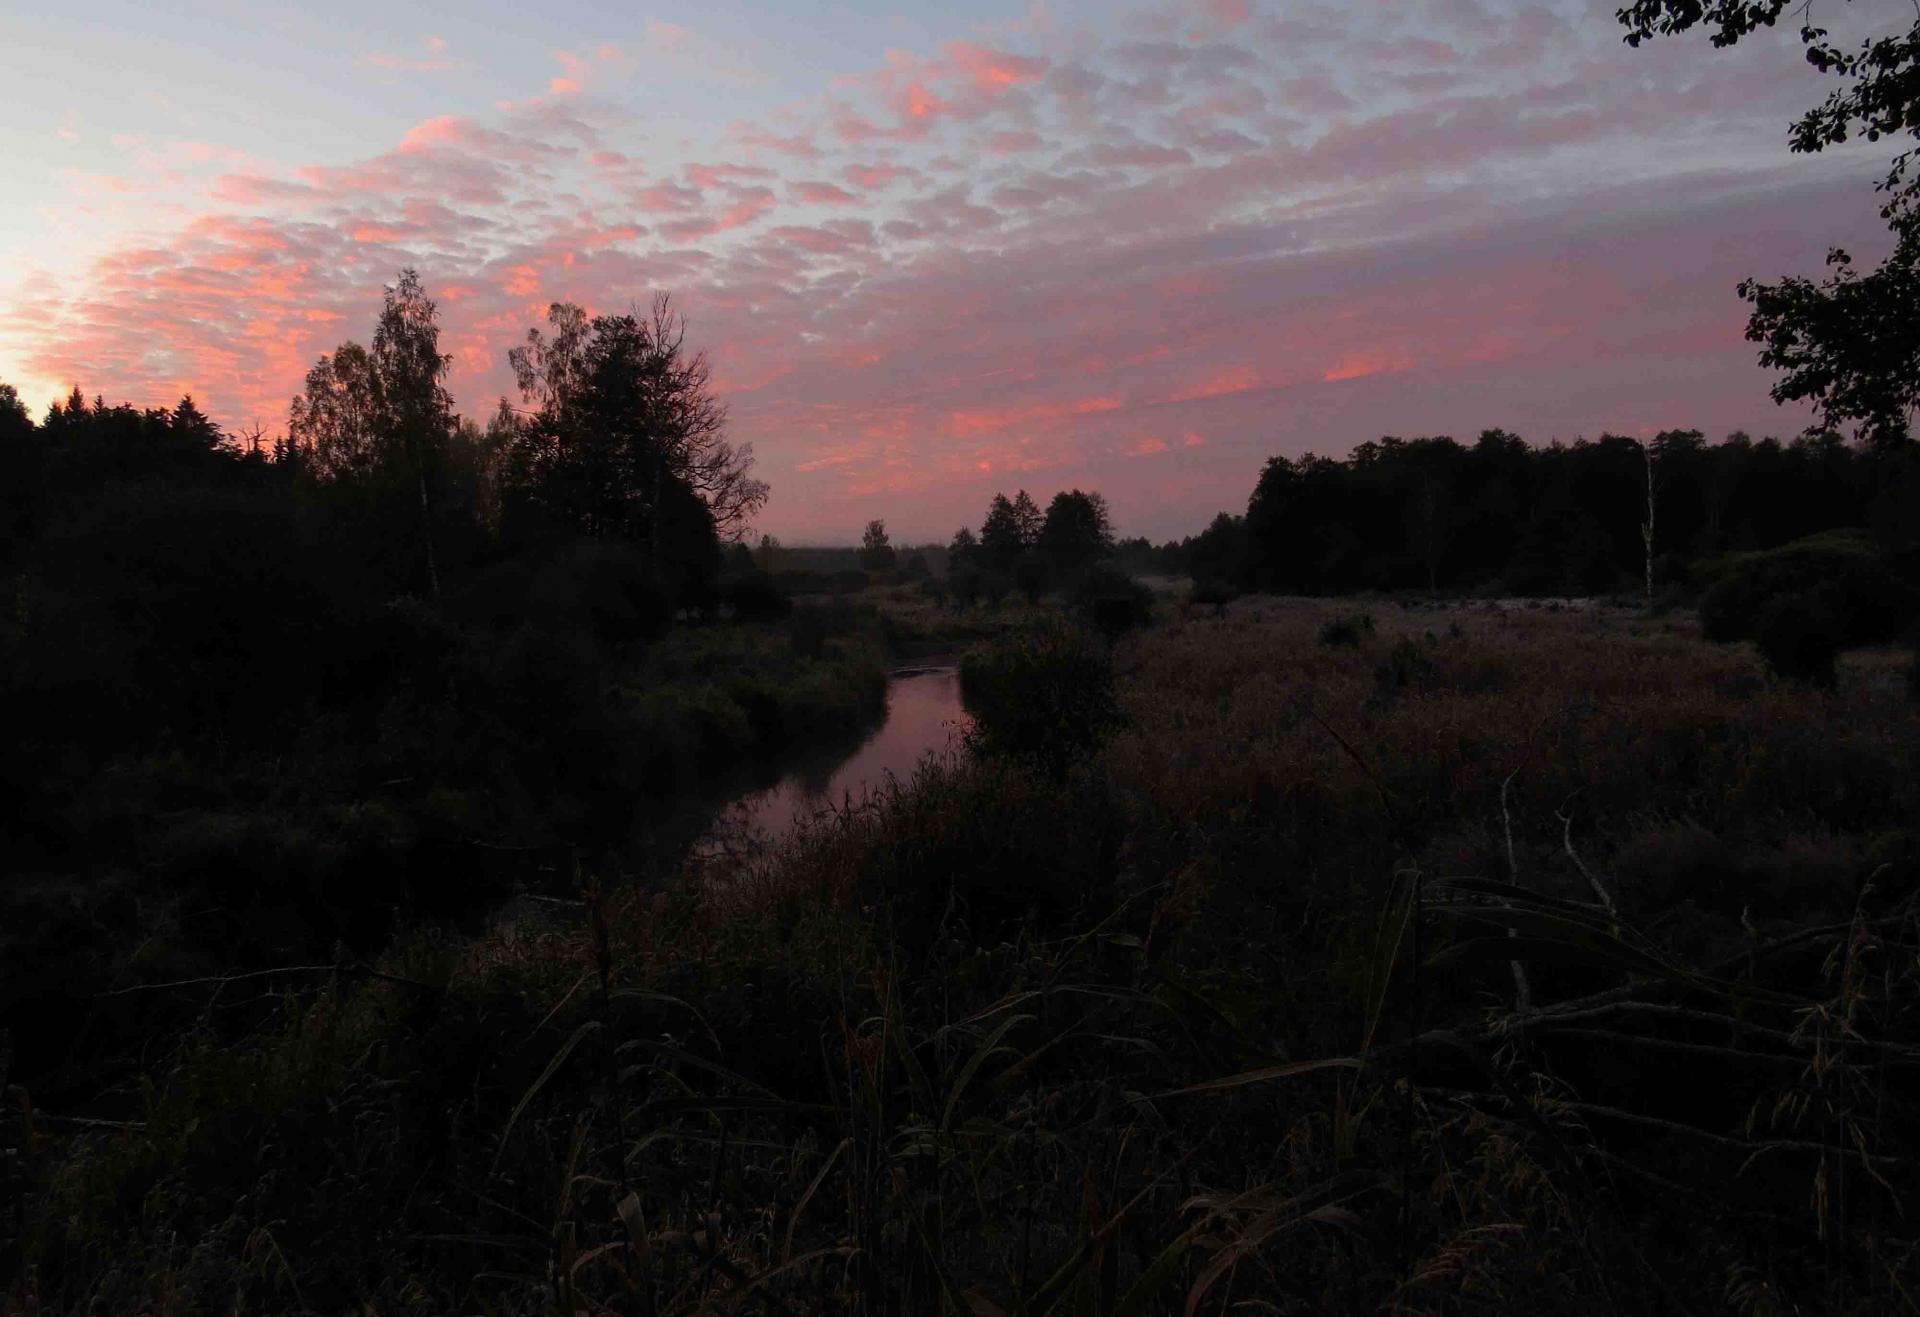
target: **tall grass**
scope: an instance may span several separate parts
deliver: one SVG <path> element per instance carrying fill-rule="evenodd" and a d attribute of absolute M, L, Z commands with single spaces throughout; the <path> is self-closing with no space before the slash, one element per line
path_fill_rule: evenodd
<path fill-rule="evenodd" d="M 280 979 L 276 1021 L 238 1049 L 194 1041 L 98 1113 L 14 1114 L 13 1307 L 332 1311 L 953 1313 L 1907 1311 L 1917 1286 L 1912 1206 L 1920 803 L 1914 709 L 1873 669 L 1844 660 L 1830 695 L 1771 684 L 1750 652 L 1702 646 L 1685 623 L 1536 612 L 1388 613 L 1351 647 L 1318 642 L 1330 608 L 1241 599 L 1220 616 L 1124 639 L 1112 660 L 1124 724 L 1061 772 L 1022 756 L 953 757 L 801 832 L 781 854 L 728 882 L 657 890 L 590 886 L 578 919 L 404 945 L 379 963 Z M 250 987 L 199 985 L 211 1027 Z M 1377 675 L 1404 644 L 1405 681 Z"/>

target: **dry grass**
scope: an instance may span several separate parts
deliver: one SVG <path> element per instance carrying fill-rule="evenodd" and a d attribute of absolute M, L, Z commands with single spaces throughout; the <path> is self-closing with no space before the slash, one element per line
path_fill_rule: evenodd
<path fill-rule="evenodd" d="M 398 949 L 386 973 L 289 1001 L 285 1025 L 229 1056 L 189 1048 L 140 1102 L 141 1129 L 39 1138 L 18 1201 L 45 1216 L 19 1247 L 44 1303 L 305 1310 L 552 1312 L 1621 1312 L 1910 1310 L 1918 1276 L 1912 1225 L 1916 972 L 1920 724 L 1881 657 L 1850 660 L 1830 694 L 1770 684 L 1747 649 L 1703 645 L 1684 615 L 1648 621 L 1610 609 L 1373 609 L 1376 629 L 1357 646 L 1320 644 L 1323 623 L 1350 605 L 1253 598 L 1129 638 L 1115 655 L 1127 726 L 1070 768 L 958 758 L 813 829 L 760 868 L 666 891 L 588 890 L 579 917 Z M 1531 1009 L 1516 1011 L 1509 962 L 1525 961 Z"/>

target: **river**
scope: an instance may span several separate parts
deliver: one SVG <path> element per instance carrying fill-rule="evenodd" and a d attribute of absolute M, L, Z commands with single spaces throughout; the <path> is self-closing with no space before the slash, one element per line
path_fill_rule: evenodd
<path fill-rule="evenodd" d="M 738 794 L 719 810 L 695 849 L 696 856 L 709 862 L 730 855 L 748 857 L 760 854 L 800 824 L 827 811 L 855 805 L 892 779 L 907 781 L 927 755 L 959 750 L 972 721 L 962 705 L 958 672 L 951 662 L 936 661 L 896 671 L 889 680 L 884 718 L 868 736 L 852 747 L 798 754 L 774 783 Z"/>

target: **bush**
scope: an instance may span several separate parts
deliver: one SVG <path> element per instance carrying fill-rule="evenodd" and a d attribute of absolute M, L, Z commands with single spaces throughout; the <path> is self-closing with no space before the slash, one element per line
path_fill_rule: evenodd
<path fill-rule="evenodd" d="M 952 572 L 948 580 L 954 598 L 961 607 L 969 607 L 980 598 L 984 585 L 984 574 L 978 567 L 964 566 Z"/>
<path fill-rule="evenodd" d="M 1070 602 L 1084 619 L 1104 634 L 1111 636 L 1150 622 L 1152 612 L 1152 592 L 1122 569 L 1108 564 L 1097 564 L 1085 570 L 1070 589 Z"/>
<path fill-rule="evenodd" d="M 1799 594 L 1777 598 L 1765 606 L 1754 624 L 1756 644 L 1771 671 L 1782 678 L 1831 687 L 1835 679 L 1835 661 L 1846 641 L 1846 627 L 1839 614 L 1818 594 Z"/>
<path fill-rule="evenodd" d="M 1028 552 L 1017 561 L 1014 568 L 1014 583 L 1030 603 L 1037 604 L 1050 588 L 1052 583 L 1052 567 L 1045 558 L 1036 553 Z"/>
<path fill-rule="evenodd" d="M 1011 592 L 1013 588 L 1013 580 L 1001 572 L 989 571 L 982 575 L 981 589 L 990 607 L 998 608 Z"/>
<path fill-rule="evenodd" d="M 1384 694 L 1429 684 L 1437 674 L 1437 667 L 1422 645 L 1408 638 L 1402 638 L 1393 645 L 1386 658 L 1375 670 L 1376 687 Z"/>
<path fill-rule="evenodd" d="M 788 634 L 794 653 L 805 658 L 818 658 L 823 656 L 828 639 L 850 635 L 858 629 L 859 615 L 855 608 L 842 599 L 836 599 L 828 603 L 800 605 L 794 607 L 789 618 Z"/>
<path fill-rule="evenodd" d="M 1213 606 L 1217 613 L 1239 596 L 1239 591 L 1229 582 L 1220 578 L 1195 580 L 1189 595 L 1190 603 L 1199 606 Z"/>
<path fill-rule="evenodd" d="M 1031 759 L 1057 771 L 1092 750 L 1119 721 L 1110 653 L 1097 638 L 1058 616 L 1048 615 L 964 656 L 960 671 L 963 694 L 975 719 L 974 743 L 986 753 Z"/>
<path fill-rule="evenodd" d="M 1710 640 L 1732 641 L 1757 637 L 1757 623 L 1771 602 L 1792 597 L 1816 597 L 1835 620 L 1841 647 L 1892 640 L 1920 615 L 1920 595 L 1889 568 L 1862 532 L 1837 531 L 1811 536 L 1767 551 L 1733 554 L 1701 567 L 1698 574 L 1710 584 L 1698 606 L 1703 633 Z"/>
<path fill-rule="evenodd" d="M 728 584 L 723 593 L 726 602 L 738 619 L 745 621 L 763 620 L 785 616 L 793 610 L 792 600 L 777 588 L 770 577 L 764 573 L 754 572 L 741 576 Z"/>
<path fill-rule="evenodd" d="M 1360 613 L 1339 616 L 1326 623 L 1320 631 L 1319 638 L 1321 644 L 1331 646 L 1358 646 L 1364 638 L 1370 638 L 1375 633 L 1375 621 L 1369 613 Z"/>
<path fill-rule="evenodd" d="M 644 551 L 619 541 L 581 541 L 562 547 L 540 561 L 500 563 L 480 573 L 446 600 L 449 615 L 464 624 L 488 626 L 507 633 L 526 623 L 545 629 L 583 628 L 603 643 L 656 639 L 670 628 L 676 601 L 654 577 Z"/>

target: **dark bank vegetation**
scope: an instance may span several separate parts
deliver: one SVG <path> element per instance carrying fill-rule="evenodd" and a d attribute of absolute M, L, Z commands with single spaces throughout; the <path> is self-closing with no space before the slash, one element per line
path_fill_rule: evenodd
<path fill-rule="evenodd" d="M 0 394 L 0 548 L 10 588 L 4 658 L 7 1026 L 0 1042 L 0 1276 L 8 1312 L 711 1313 L 1878 1313 L 1919 1309 L 1920 671 L 1893 645 L 1915 616 L 1913 214 L 1903 155 L 1886 182 L 1897 250 L 1876 270 L 1742 288 L 1778 388 L 1864 435 L 1705 445 L 1694 431 L 1529 448 L 1510 435 L 1367 443 L 1346 459 L 1273 459 L 1246 508 L 1177 546 L 1115 541 L 1098 495 L 996 497 L 979 532 L 904 551 L 873 521 L 858 549 L 723 548 L 761 499 L 669 311 L 596 319 L 562 306 L 514 358 L 523 396 L 481 429 L 451 416 L 428 301 L 409 277 L 391 293 L 370 351 L 347 344 L 315 367 L 278 452 L 227 443 L 192 403 L 149 413 L 71 399 L 36 427 Z M 747 867 L 677 876 L 659 823 L 606 802 L 669 792 L 745 752 L 855 722 L 878 695 L 883 651 L 906 644 L 956 647 L 978 726 L 968 749 L 808 826 Z M 1809 20 L 1800 39 L 1842 88 L 1795 129 L 1799 149 L 1920 128 L 1910 109 L 1915 41 L 1837 50 Z M 1727 45 L 1784 15 L 1785 0 L 1644 1 L 1620 12 L 1632 42 L 1705 24 Z M 432 916 L 530 871 L 555 877 L 547 900 L 459 928 Z M 1193 576 L 1187 607 L 1156 600 L 1124 568 Z"/>
<path fill-rule="evenodd" d="M 205 1010 L 195 1038 L 79 1122 L 32 1107 L 9 1116 L 16 1306 L 92 1310 L 684 1312 L 1496 1312 L 1904 1312 L 1920 1279 L 1913 1228 L 1920 786 L 1916 712 L 1886 651 L 1846 654 L 1827 694 L 1773 681 L 1747 646 L 1702 643 L 1689 622 L 1603 609 L 1379 608 L 1364 628 L 1336 605 L 1254 599 L 1105 643 L 1057 618 L 1012 632 L 968 662 L 980 745 L 801 835 L 756 869 L 699 889 L 592 882 L 575 917 L 500 925 L 472 939 L 414 935 L 379 957 L 172 990 Z M 222 1024 L 259 1012 L 238 1043 Z"/>
<path fill-rule="evenodd" d="M 667 866 L 688 821 L 651 802 L 688 800 L 721 771 L 783 745 L 846 734 L 879 714 L 892 631 L 871 606 L 793 600 L 725 564 L 724 544 L 765 497 L 746 453 L 729 447 L 701 358 L 664 300 L 644 315 L 592 318 L 563 305 L 515 356 L 525 407 L 502 406 L 484 429 L 453 414 L 432 303 L 410 273 L 389 291 L 369 350 L 347 343 L 313 368 L 278 444 L 224 435 L 192 401 L 144 411 L 74 394 L 34 425 L 9 388 L 0 397 L 0 541 L 9 605 L 0 621 L 0 856 L 0 1029 L 11 1038 L 11 1072 L 52 1100 L 78 1099 L 135 1065 L 134 1053 L 179 1022 L 176 1003 L 149 996 L 97 1002 L 101 990 L 377 948 L 415 919 L 460 917 L 518 887 L 569 886 L 575 856 L 639 870 Z"/>

